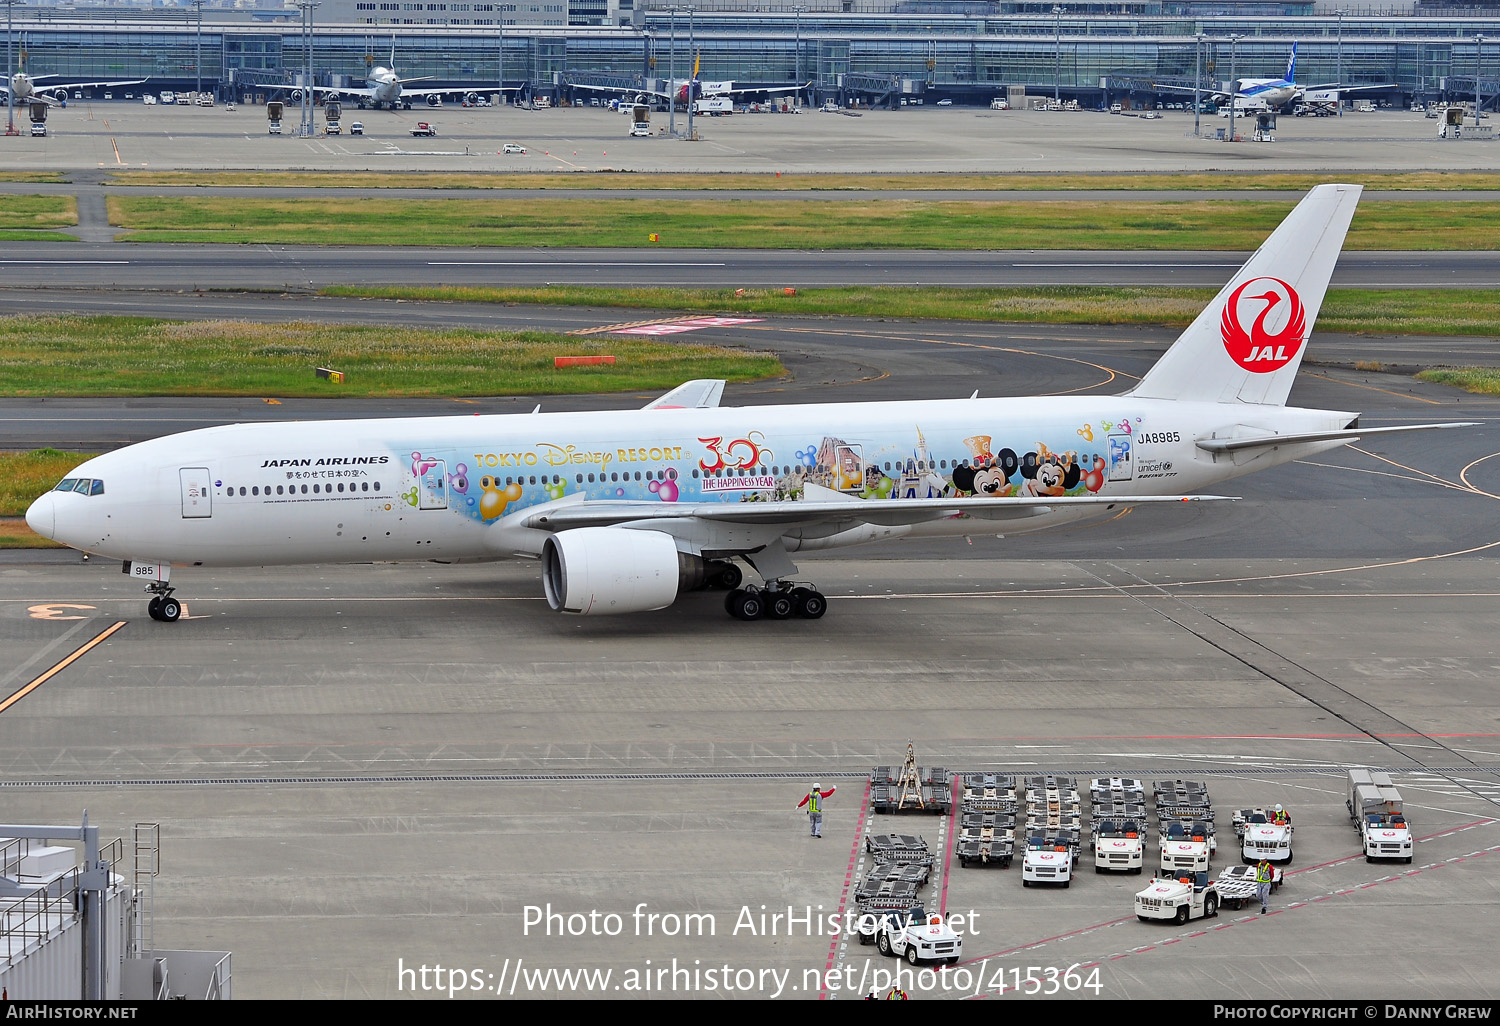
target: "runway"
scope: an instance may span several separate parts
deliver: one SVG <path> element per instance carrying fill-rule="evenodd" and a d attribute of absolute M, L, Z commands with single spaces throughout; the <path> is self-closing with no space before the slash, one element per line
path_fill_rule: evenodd
<path fill-rule="evenodd" d="M 582 285 L 624 287 L 822 288 L 864 285 L 973 287 L 1070 285 L 1217 287 L 1248 257 L 1249 253 L 1203 252 L 986 251 L 572 250 L 527 249 L 464 250 L 424 247 L 320 247 L 45 243 L 8 243 L 0 264 L 8 279 L 3 309 L 36 309 L 38 296 L 59 289 L 141 289 L 166 292 L 217 289 L 268 289 L 302 291 L 355 282 L 365 285 Z M 1485 288 L 1500 277 L 1500 252 L 1345 252 L 1330 286 L 1337 288 Z"/>

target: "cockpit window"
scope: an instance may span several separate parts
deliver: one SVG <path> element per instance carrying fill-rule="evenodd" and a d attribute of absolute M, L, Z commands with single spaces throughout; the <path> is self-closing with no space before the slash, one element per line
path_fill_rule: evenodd
<path fill-rule="evenodd" d="M 94 479 L 91 483 L 89 494 L 93 496 L 104 494 L 104 482 L 99 479 Z"/>
<path fill-rule="evenodd" d="M 74 489 L 77 492 L 85 495 L 89 494 L 90 487 L 92 483 L 91 479 L 79 479 Z"/>
<path fill-rule="evenodd" d="M 72 491 L 77 483 L 77 479 L 69 478 L 65 478 L 55 487 L 55 491 L 63 492 Z"/>

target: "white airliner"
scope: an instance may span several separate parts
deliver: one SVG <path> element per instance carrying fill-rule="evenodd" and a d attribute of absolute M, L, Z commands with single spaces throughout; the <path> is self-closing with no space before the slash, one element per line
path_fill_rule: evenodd
<path fill-rule="evenodd" d="M 1342 93 L 1395 89 L 1395 83 L 1353 86 L 1336 83 L 1313 85 L 1301 85 L 1296 82 L 1296 45 L 1294 41 L 1284 76 L 1280 78 L 1242 78 L 1230 86 L 1235 89 L 1233 102 L 1236 109 L 1252 110 L 1259 108 L 1278 111 L 1295 102 L 1336 103 Z M 1157 84 L 1156 89 L 1179 93 L 1193 93 L 1192 86 Z M 1230 101 L 1229 92 L 1204 90 L 1203 94 L 1210 99 L 1221 103 Z"/>
<path fill-rule="evenodd" d="M 37 533 L 85 551 L 123 559 L 125 573 L 149 583 L 151 616 L 170 622 L 182 614 L 169 580 L 173 568 L 412 560 L 541 559 L 546 599 L 555 610 L 585 615 L 662 609 L 688 589 L 731 588 L 725 607 L 737 618 L 821 617 L 827 604 L 820 592 L 798 582 L 791 554 L 906 536 L 1027 533 L 1142 503 L 1187 501 L 1192 491 L 1380 433 L 1468 425 L 1442 424 L 1360 429 L 1355 413 L 1284 406 L 1361 191 L 1355 184 L 1314 188 L 1135 387 L 1119 397 L 1067 396 L 720 408 L 721 382 L 689 382 L 641 410 L 221 426 L 162 437 L 90 459 L 29 508 L 26 521 Z M 737 559 L 753 567 L 765 584 L 745 584 Z"/>
<path fill-rule="evenodd" d="M 661 81 L 662 89 L 647 88 L 630 90 L 637 103 L 644 102 L 644 96 L 650 96 L 664 100 L 673 99 L 680 108 L 685 109 L 690 95 L 695 102 L 701 103 L 716 100 L 731 104 L 735 96 L 786 93 L 796 92 L 804 86 L 764 87 L 735 87 L 733 80 L 701 81 L 699 76 L 701 56 L 695 59 L 692 77 L 688 79 L 677 79 Z M 607 87 L 585 84 L 575 84 L 574 88 L 597 91 L 620 92 L 618 88 Z M 706 109 L 721 109 L 710 107 Z"/>
<path fill-rule="evenodd" d="M 314 97 L 320 100 L 335 97 L 355 100 L 361 109 L 410 109 L 413 98 L 418 98 L 429 105 L 439 106 L 444 96 L 461 96 L 475 104 L 483 93 L 479 91 L 456 88 L 417 90 L 406 89 L 412 83 L 426 81 L 427 78 L 403 80 L 395 69 L 395 45 L 393 40 L 389 67 L 377 65 L 368 73 L 364 87 L 314 87 Z M 291 88 L 290 98 L 294 103 L 302 100 L 301 88 Z M 485 89 L 484 94 L 494 94 L 496 89 Z"/>
<path fill-rule="evenodd" d="M 70 96 L 70 90 L 98 88 L 109 88 L 143 83 L 147 79 L 86 82 L 55 83 L 42 86 L 36 85 L 40 81 L 59 77 L 55 74 L 32 76 L 18 72 L 7 83 L 0 75 L 0 90 L 13 97 L 12 104 L 17 107 L 27 104 L 34 100 L 41 100 L 53 106 L 63 105 Z"/>

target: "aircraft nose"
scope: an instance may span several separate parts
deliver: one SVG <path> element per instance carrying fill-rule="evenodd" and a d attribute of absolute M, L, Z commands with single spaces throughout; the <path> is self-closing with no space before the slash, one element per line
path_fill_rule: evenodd
<path fill-rule="evenodd" d="M 28 508 L 25 519 L 30 529 L 39 535 L 51 539 L 55 529 L 55 506 L 53 494 L 48 492 L 36 499 Z"/>

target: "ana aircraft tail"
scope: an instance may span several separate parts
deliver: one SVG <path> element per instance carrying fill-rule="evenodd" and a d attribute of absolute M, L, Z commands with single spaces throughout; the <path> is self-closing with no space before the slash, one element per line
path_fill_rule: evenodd
<path fill-rule="evenodd" d="M 1296 43 L 1294 40 L 1292 47 L 1290 56 L 1285 75 L 1285 81 L 1289 83 L 1296 83 L 1295 73 L 1296 53 Z"/>
<path fill-rule="evenodd" d="M 1129 394 L 1137 397 L 1279 405 L 1286 402 L 1362 190 L 1358 185 L 1331 184 L 1315 187 L 1284 220 Z"/>

